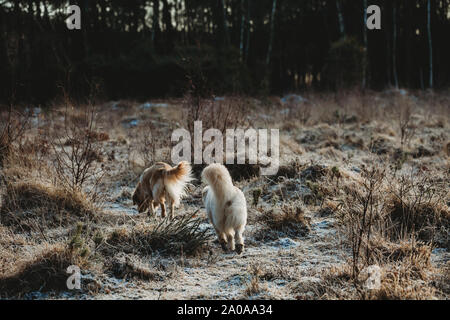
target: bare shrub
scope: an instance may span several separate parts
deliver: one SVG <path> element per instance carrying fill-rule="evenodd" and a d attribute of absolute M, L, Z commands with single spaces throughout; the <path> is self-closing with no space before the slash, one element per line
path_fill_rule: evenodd
<path fill-rule="evenodd" d="M 28 122 L 28 117 L 21 113 L 16 111 L 13 111 L 11 107 L 7 112 L 1 111 L 0 109 L 0 166 L 3 166 L 3 162 L 8 156 L 11 152 L 14 147 L 14 144 L 21 141 L 25 132 Z"/>
<path fill-rule="evenodd" d="M 193 160 L 194 152 L 194 121 L 202 121 L 202 132 L 211 128 L 217 129 L 221 131 L 223 135 L 223 146 L 225 146 L 225 135 L 227 129 L 246 129 L 250 127 L 250 121 L 247 115 L 249 110 L 252 106 L 249 99 L 238 97 L 229 97 L 219 100 L 212 98 L 203 98 L 190 93 L 185 96 L 183 107 L 183 117 L 185 120 L 184 125 L 185 129 L 189 131 L 191 138 L 191 157 Z M 245 156 L 245 164 L 225 164 L 233 179 L 238 181 L 251 178 L 259 175 L 260 167 L 256 164 L 250 164 Z M 193 175 L 198 178 L 205 165 L 196 164 L 193 167 Z M 202 139 L 202 149 L 204 143 Z"/>
<path fill-rule="evenodd" d="M 141 160 L 143 160 L 144 168 L 146 168 L 159 161 L 167 161 L 170 156 L 170 149 L 164 149 L 167 145 L 167 139 L 162 138 L 165 136 L 151 120 L 147 120 L 139 127 L 136 136 L 136 145 L 131 148 L 135 148 Z"/>
<path fill-rule="evenodd" d="M 192 95 L 193 94 L 186 94 L 183 105 L 185 124 L 186 129 L 191 133 L 191 137 L 193 137 L 195 121 L 202 121 L 203 130 L 211 128 L 219 129 L 224 132 L 228 129 L 234 129 L 239 127 L 243 127 L 248 124 L 248 119 L 246 119 L 246 112 L 250 106 L 250 104 L 248 100 L 241 97 L 228 97 L 223 100 L 207 99 Z"/>
<path fill-rule="evenodd" d="M 365 257 L 365 261 L 364 265 L 367 266 L 371 258 L 370 241 L 375 224 L 378 224 L 383 219 L 384 209 L 384 201 L 380 194 L 385 176 L 385 170 L 376 167 L 368 168 L 364 168 L 362 172 L 363 179 L 361 184 L 360 189 L 352 189 L 344 201 L 342 209 L 343 215 L 341 216 L 343 224 L 347 227 L 347 233 L 349 236 L 352 252 L 352 259 L 353 277 L 357 277 L 361 268 L 360 263 L 363 255 Z"/>
<path fill-rule="evenodd" d="M 202 131 L 212 128 L 220 130 L 223 134 L 225 140 L 225 134 L 227 129 L 245 128 L 250 126 L 246 115 L 250 106 L 249 100 L 239 97 L 229 97 L 223 100 L 207 99 L 190 94 L 186 94 L 183 105 L 183 118 L 185 119 L 184 126 L 189 132 L 191 136 L 192 156 L 194 151 L 194 123 L 197 121 L 202 121 Z"/>
<path fill-rule="evenodd" d="M 397 118 L 397 123 L 400 134 L 400 139 L 402 147 L 408 144 L 414 135 L 416 130 L 416 126 L 413 121 L 412 114 L 413 110 L 413 106 L 411 101 L 408 97 L 400 96 L 394 99 L 395 107 Z"/>
<path fill-rule="evenodd" d="M 80 110 L 76 115 L 70 115 L 66 106 L 63 131 L 51 142 L 51 146 L 54 152 L 54 162 L 55 168 L 59 182 L 66 188 L 75 191 L 81 191 L 86 183 L 90 182 L 91 188 L 88 193 L 94 200 L 97 196 L 96 190 L 103 176 L 103 170 L 99 162 L 102 162 L 101 153 L 101 146 L 96 142 L 100 137 L 95 134 L 96 115 L 94 107 L 91 106 Z"/>

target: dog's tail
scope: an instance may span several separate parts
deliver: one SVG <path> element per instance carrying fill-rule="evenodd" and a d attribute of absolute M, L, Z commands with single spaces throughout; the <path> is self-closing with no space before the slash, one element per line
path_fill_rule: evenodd
<path fill-rule="evenodd" d="M 190 181 L 194 180 L 191 173 L 192 171 L 190 164 L 185 161 L 182 161 L 175 167 L 165 172 L 164 182 L 166 191 L 169 193 L 170 197 L 174 200 L 174 204 L 178 206 L 181 198 L 186 195 L 186 189 L 187 185 Z"/>
<path fill-rule="evenodd" d="M 232 179 L 227 169 L 224 165 L 215 163 L 209 165 L 203 170 L 202 174 L 202 178 L 204 182 L 210 186 L 215 195 L 221 199 L 226 199 L 230 192 L 233 187 Z"/>

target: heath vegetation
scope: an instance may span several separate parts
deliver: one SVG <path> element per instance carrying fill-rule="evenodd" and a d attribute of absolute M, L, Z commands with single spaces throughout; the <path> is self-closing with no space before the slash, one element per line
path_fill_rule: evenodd
<path fill-rule="evenodd" d="M 83 104 L 67 102 L 42 110 L 5 111 L 1 112 L 0 229 L 0 297 L 5 298 L 104 298 L 108 296 L 118 298 L 181 299 L 209 298 L 342 299 L 449 299 L 448 285 L 450 212 L 448 152 L 450 96 L 446 92 L 436 93 L 392 91 L 379 93 L 346 91 L 335 95 L 309 93 L 301 96 L 254 98 L 236 96 L 216 98 L 187 96 L 182 99 L 153 100 L 144 104 L 133 100 Z M 158 208 L 156 216 L 139 215 L 131 199 L 140 173 L 149 164 L 159 160 L 170 161 L 172 130 L 190 124 L 190 120 L 198 119 L 218 128 L 280 128 L 280 168 L 275 176 L 260 176 L 257 166 L 248 164 L 228 166 L 234 182 L 245 194 L 248 211 L 248 225 L 244 234 L 246 249 L 242 255 L 222 252 L 202 204 L 201 193 L 203 186 L 200 180 L 193 182 L 174 219 L 162 219 Z M 68 265 L 78 265 L 82 272 L 81 290 L 68 290 L 66 285 Z M 379 287 L 370 289 L 367 285 L 373 265 L 379 269 Z M 202 168 L 194 168 L 198 175 Z"/>

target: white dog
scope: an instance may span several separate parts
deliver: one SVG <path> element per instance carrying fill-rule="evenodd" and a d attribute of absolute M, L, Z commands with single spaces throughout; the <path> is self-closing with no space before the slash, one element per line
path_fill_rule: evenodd
<path fill-rule="evenodd" d="M 223 250 L 227 252 L 227 243 L 230 250 L 235 250 L 238 254 L 242 253 L 244 246 L 244 240 L 242 235 L 246 226 L 247 216 L 246 200 L 242 191 L 233 185 L 231 177 L 226 167 L 220 164 L 211 164 L 202 171 L 202 179 L 208 185 L 203 189 L 202 194 L 203 201 L 205 205 L 208 216 L 216 231 Z M 235 239 L 237 244 L 235 245 Z"/>

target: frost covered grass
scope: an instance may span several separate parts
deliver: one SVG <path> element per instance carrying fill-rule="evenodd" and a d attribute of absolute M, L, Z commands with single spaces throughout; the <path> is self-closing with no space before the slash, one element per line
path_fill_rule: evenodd
<path fill-rule="evenodd" d="M 132 101 L 122 101 L 95 106 L 95 120 L 86 113 L 93 106 L 57 107 L 38 114 L 15 114 L 7 132 L 8 148 L 1 158 L 0 181 L 0 294 L 2 298 L 24 297 L 35 292 L 52 292 L 51 298 L 84 296 L 88 298 L 209 299 L 223 298 L 282 299 L 448 299 L 449 237 L 449 194 L 448 163 L 450 138 L 449 111 L 450 97 L 445 93 L 386 92 L 362 94 L 348 92 L 335 95 L 307 94 L 301 97 L 257 99 L 235 97 L 218 101 L 200 101 L 201 116 L 210 123 L 280 129 L 280 169 L 275 176 L 259 176 L 257 165 L 229 165 L 233 179 L 246 195 L 248 211 L 248 226 L 245 233 L 247 250 L 242 256 L 221 252 L 219 243 L 208 235 L 215 233 L 208 221 L 201 200 L 202 181 L 196 181 L 189 188 L 189 198 L 184 198 L 175 221 L 138 214 L 130 198 L 142 169 L 153 161 L 169 161 L 171 131 L 187 123 L 180 110 L 196 110 L 190 99 L 159 101 L 144 104 Z M 80 291 L 72 292 L 65 287 L 65 269 L 69 263 L 81 266 L 85 284 Z M 366 287 L 367 267 L 378 264 L 381 271 L 380 288 L 371 291 Z"/>

